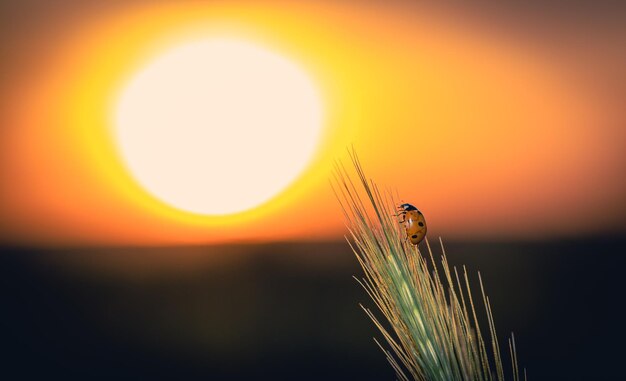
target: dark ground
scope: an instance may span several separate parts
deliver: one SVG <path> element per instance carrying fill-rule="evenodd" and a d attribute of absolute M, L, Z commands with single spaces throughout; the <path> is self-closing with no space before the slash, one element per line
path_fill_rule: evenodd
<path fill-rule="evenodd" d="M 360 309 L 357 302 L 373 305 L 351 276 L 361 273 L 345 242 L 331 243 L 298 243 L 197 248 L 144 249 L 40 250 L 4 248 L 0 257 L 0 352 L 0 379 L 89 379 L 316 380 L 393 380 L 395 376 L 371 338 L 381 336 Z M 626 239 L 619 238 L 563 242 L 446 244 L 450 264 L 466 264 L 472 273 L 480 268 L 493 309 L 501 341 L 514 329 L 521 365 L 528 367 L 529 380 L 605 380 L 623 378 L 625 332 L 623 308 L 626 261 Z M 150 253 L 174 257 L 198 256 L 213 259 L 216 253 L 228 259 L 188 262 L 194 265 L 159 264 Z M 128 266 L 119 258 L 134 258 Z"/>

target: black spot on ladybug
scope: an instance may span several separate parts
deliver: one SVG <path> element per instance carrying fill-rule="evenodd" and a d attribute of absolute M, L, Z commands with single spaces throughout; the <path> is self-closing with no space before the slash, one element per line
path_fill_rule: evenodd
<path fill-rule="evenodd" d="M 420 221 L 419 223 L 418 221 L 418 225 L 421 227 L 425 226 L 424 225 L 424 223 Z"/>
<path fill-rule="evenodd" d="M 415 239 L 419 236 L 416 235 L 412 235 L 411 238 Z"/>

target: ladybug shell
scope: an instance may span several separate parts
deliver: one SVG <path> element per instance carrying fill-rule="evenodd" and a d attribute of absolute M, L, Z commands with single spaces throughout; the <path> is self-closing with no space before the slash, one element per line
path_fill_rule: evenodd
<path fill-rule="evenodd" d="M 407 237 L 413 245 L 418 245 L 424 238 L 426 234 L 427 230 L 425 219 L 422 213 L 418 210 L 411 210 L 406 212 L 404 221 Z"/>

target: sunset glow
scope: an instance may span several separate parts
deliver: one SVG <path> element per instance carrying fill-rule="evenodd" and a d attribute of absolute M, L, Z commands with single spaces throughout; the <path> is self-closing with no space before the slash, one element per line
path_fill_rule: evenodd
<path fill-rule="evenodd" d="M 57 35 L 42 37 L 16 53 L 15 66 L 5 89 L 7 102 L 1 146 L 1 210 L 4 241 L 38 244 L 161 244 L 337 238 L 344 234 L 343 220 L 329 184 L 335 159 L 345 159 L 345 148 L 354 145 L 368 174 L 425 213 L 432 234 L 465 237 L 493 235 L 528 237 L 551 233 L 575 235 L 590 228 L 578 215 L 598 221 L 594 226 L 611 224 L 611 207 L 620 196 L 613 174 L 620 166 L 618 141 L 611 130 L 596 127 L 611 124 L 606 109 L 588 88 L 528 43 L 488 33 L 477 24 L 462 23 L 439 12 L 398 8 L 352 7 L 331 2 L 217 3 L 209 5 L 194 2 L 165 5 L 141 5 L 98 12 L 57 25 Z M 146 134 L 131 135 L 134 127 L 163 122 L 164 105 L 182 99 L 173 96 L 154 103 L 144 95 L 148 88 L 137 76 L 163 57 L 196 41 L 236 41 L 264 52 L 248 61 L 278 60 L 291 79 L 284 82 L 267 74 L 242 98 L 244 91 L 234 90 L 233 96 L 248 103 L 237 110 L 238 124 L 250 126 L 260 115 L 250 110 L 269 111 L 256 136 L 238 126 L 206 147 L 207 139 L 191 133 L 176 143 L 177 135 L 163 134 L 157 149 L 165 150 L 169 140 L 177 149 L 169 156 L 147 154 Z M 189 84 L 196 82 L 201 92 L 209 88 L 191 67 L 174 69 Z M 178 127 L 185 129 L 196 123 L 218 123 L 207 114 L 189 115 Z M 219 97 L 232 83 L 203 97 Z M 542 229 L 527 222 L 541 216 Z M 213 57 L 189 65 L 208 66 Z M 237 64 L 218 54 L 224 66 Z M 245 147 L 233 143 L 245 135 Z M 271 168 L 272 178 L 258 168 Z"/>

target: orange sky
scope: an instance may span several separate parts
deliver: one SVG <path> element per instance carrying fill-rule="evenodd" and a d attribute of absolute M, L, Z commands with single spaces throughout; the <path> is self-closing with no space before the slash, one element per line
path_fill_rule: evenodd
<path fill-rule="evenodd" d="M 353 143 L 367 172 L 381 187 L 396 189 L 403 200 L 416 204 L 427 216 L 430 234 L 461 238 L 573 236 L 624 230 L 624 110 L 614 96 L 623 92 L 625 84 L 609 80 L 623 68 L 624 56 L 617 52 L 619 29 L 585 31 L 588 25 L 575 28 L 576 18 L 542 30 L 530 22 L 504 26 L 470 12 L 430 7 L 415 7 L 399 1 L 392 7 L 354 2 L 289 2 L 161 3 L 139 1 L 109 6 L 69 2 L 55 11 L 15 6 L 4 11 L 12 21 L 3 25 L 3 77 L 0 137 L 0 239 L 6 243 L 40 245 L 144 245 L 335 238 L 344 234 L 343 220 L 329 183 L 334 159 L 348 160 L 344 149 Z M 132 72 L 164 49 L 193 38 L 215 35 L 233 36 L 268 47 L 299 63 L 319 85 L 327 111 L 325 138 L 313 163 L 289 189 L 255 210 L 228 217 L 197 216 L 175 210 L 151 198 L 125 170 L 109 137 L 108 111 L 115 91 Z"/>

